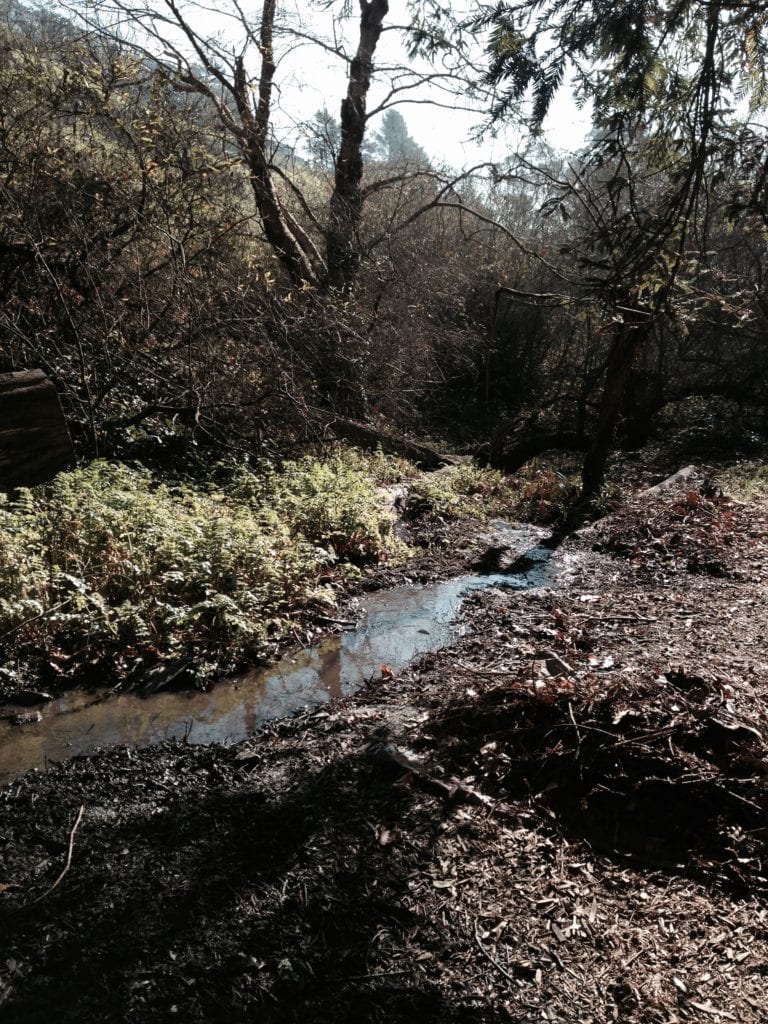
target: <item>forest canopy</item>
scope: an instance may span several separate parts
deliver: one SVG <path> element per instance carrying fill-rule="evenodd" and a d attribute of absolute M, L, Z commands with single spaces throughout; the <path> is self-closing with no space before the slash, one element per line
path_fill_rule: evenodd
<path fill-rule="evenodd" d="M 52 10 L 5 1 L 0 26 L 0 129 L 2 133 L 0 372 L 41 367 L 56 384 L 80 454 L 155 459 L 282 454 L 317 442 L 337 417 L 442 439 L 510 469 L 548 447 L 585 451 L 583 490 L 597 494 L 612 445 L 637 446 L 671 422 L 729 433 L 729 444 L 748 446 L 766 430 L 766 94 L 766 15 L 759 3 L 575 3 L 571 0 L 473 5 L 461 18 L 436 4 L 411 4 L 406 24 L 395 25 L 385 0 L 317 8 L 309 26 L 292 20 L 275 0 L 251 14 L 235 2 L 221 14 L 232 30 L 216 37 L 195 6 L 167 0 L 142 7 L 116 0 Z M 503 158 L 459 170 L 440 166 L 409 128 L 409 102 L 475 110 L 477 137 L 511 126 L 516 143 Z M 340 67 L 340 94 L 277 123 L 285 56 L 298 45 L 315 48 Z M 553 150 L 539 135 L 543 119 L 565 89 L 593 116 L 593 130 L 578 153 Z M 402 62 L 392 61 L 380 38 L 400 33 Z"/>

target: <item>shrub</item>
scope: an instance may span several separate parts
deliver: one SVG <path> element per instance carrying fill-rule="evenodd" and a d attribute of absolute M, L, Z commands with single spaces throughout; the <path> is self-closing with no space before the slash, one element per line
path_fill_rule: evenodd
<path fill-rule="evenodd" d="M 496 514 L 496 509 L 505 503 L 507 489 L 505 479 L 500 472 L 489 469 L 482 469 L 468 463 L 449 467 L 421 478 L 411 485 L 408 506 L 412 514 L 421 515 L 425 514 L 447 518 L 458 518 Z"/>
<path fill-rule="evenodd" d="M 500 517 L 549 525 L 559 521 L 579 491 L 574 481 L 553 468 L 533 461 L 515 476 L 505 476 L 497 470 L 479 468 L 470 463 L 448 468 L 417 481 L 411 488 L 409 506 L 412 515 L 428 515 L 446 518 L 479 517 Z"/>
<path fill-rule="evenodd" d="M 384 474 L 384 468 L 392 465 L 380 453 L 369 460 L 355 451 L 339 451 L 323 462 L 308 456 L 285 464 L 279 474 L 268 467 L 258 474 L 243 472 L 233 484 L 233 492 L 255 510 L 270 508 L 282 522 L 289 524 L 293 535 L 325 549 L 332 559 L 340 558 L 355 563 L 379 559 L 396 546 L 389 538 L 393 517 L 384 507 L 376 483 Z"/>
<path fill-rule="evenodd" d="M 738 500 L 768 500 L 768 467 L 764 461 L 740 461 L 717 475 L 716 482 L 722 488 L 724 492 Z"/>
<path fill-rule="evenodd" d="M 290 612 L 306 600 L 329 596 L 317 588 L 318 576 L 336 561 L 342 573 L 352 562 L 380 558 L 397 549 L 389 534 L 392 516 L 383 509 L 375 485 L 341 455 L 324 464 L 308 458 L 287 465 L 283 473 L 262 467 L 260 472 L 242 471 L 230 488 L 218 489 L 159 483 L 144 469 L 98 462 L 74 472 L 61 474 L 51 484 L 19 492 L 15 500 L 0 503 L 0 672 L 3 690 L 10 692 L 32 673 L 48 678 L 117 684 L 138 678 L 164 682 L 177 677 L 200 682 L 267 654 L 288 630 Z"/>

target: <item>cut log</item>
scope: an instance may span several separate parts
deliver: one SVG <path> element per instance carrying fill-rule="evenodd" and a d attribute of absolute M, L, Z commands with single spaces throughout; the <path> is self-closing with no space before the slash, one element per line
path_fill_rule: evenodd
<path fill-rule="evenodd" d="M 41 369 L 0 374 L 0 490 L 8 490 L 14 487 L 29 486 L 49 480 L 58 472 L 74 463 L 74 454 L 70 437 L 55 387 Z"/>
<path fill-rule="evenodd" d="M 354 445 L 366 450 L 374 450 L 379 446 L 385 453 L 399 456 L 408 459 L 425 470 L 432 470 L 447 465 L 457 464 L 462 461 L 460 457 L 442 454 L 429 446 L 411 440 L 402 435 L 354 420 L 337 417 L 328 424 L 328 429 L 338 438 L 349 441 Z"/>

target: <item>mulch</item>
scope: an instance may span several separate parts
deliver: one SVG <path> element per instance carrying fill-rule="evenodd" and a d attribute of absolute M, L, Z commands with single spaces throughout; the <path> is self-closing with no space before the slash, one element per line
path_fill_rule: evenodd
<path fill-rule="evenodd" d="M 437 1022 L 638 1022 L 767 1022 L 768 931 L 766 838 L 768 802 L 768 658 L 765 654 L 768 510 L 758 503 L 737 504 L 695 480 L 676 493 L 629 496 L 615 513 L 564 542 L 557 555 L 566 567 L 558 588 L 527 593 L 496 587 L 468 597 L 457 642 L 397 678 L 377 680 L 353 698 L 274 723 L 248 742 L 231 748 L 172 745 L 146 750 L 112 750 L 23 777 L 0 792 L 0 1013 L 4 1022 L 92 1021 Z"/>

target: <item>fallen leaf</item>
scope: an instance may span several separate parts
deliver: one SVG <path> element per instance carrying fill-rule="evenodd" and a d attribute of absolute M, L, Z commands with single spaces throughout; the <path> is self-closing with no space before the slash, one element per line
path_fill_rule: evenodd
<path fill-rule="evenodd" d="M 380 846 L 386 846 L 391 845 L 399 839 L 400 833 L 398 829 L 394 828 L 389 828 L 383 825 L 377 825 L 376 832 L 378 841 Z"/>

